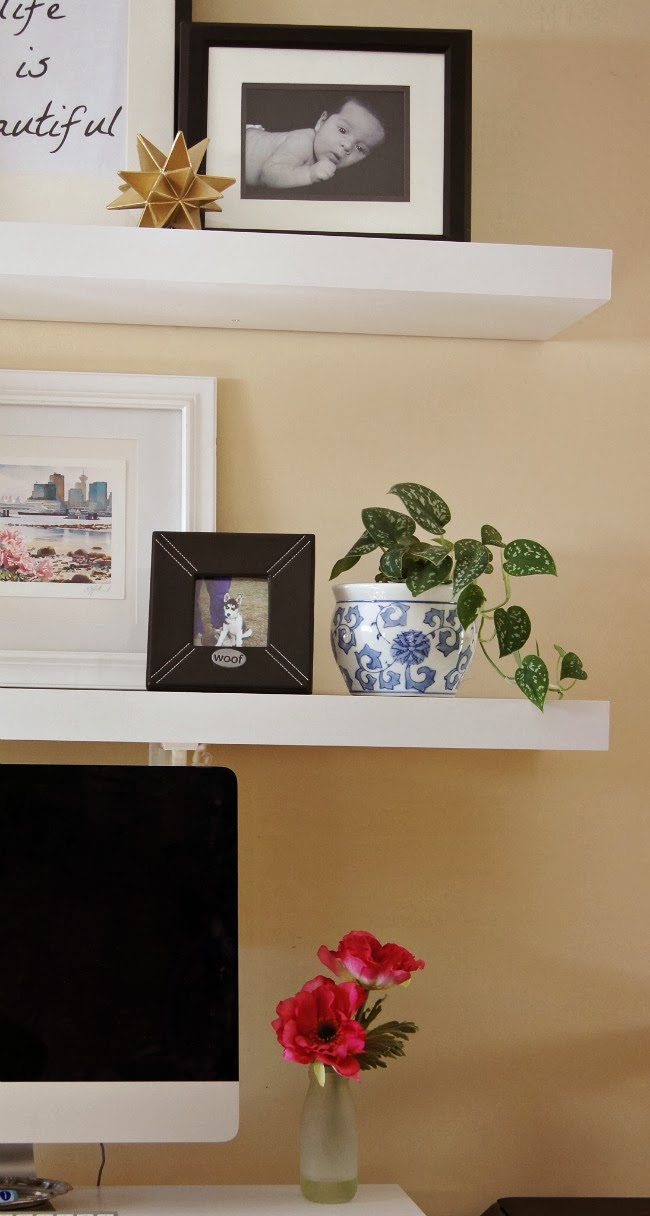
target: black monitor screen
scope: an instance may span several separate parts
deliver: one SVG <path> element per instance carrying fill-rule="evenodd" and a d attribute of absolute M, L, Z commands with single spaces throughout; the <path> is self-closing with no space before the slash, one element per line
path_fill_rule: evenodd
<path fill-rule="evenodd" d="M 0 1003 L 0 1081 L 236 1081 L 238 1077 L 237 958 L 237 783 L 232 770 L 216 767 L 166 767 L 3 764 L 0 810 L 0 908 L 3 964 Z"/>

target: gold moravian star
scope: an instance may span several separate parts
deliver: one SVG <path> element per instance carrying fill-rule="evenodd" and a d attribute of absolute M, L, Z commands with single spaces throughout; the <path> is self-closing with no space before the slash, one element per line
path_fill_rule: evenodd
<path fill-rule="evenodd" d="M 197 171 L 210 140 L 204 140 L 188 149 L 183 133 L 179 131 L 167 156 L 143 136 L 138 134 L 137 143 L 140 171 L 120 171 L 119 175 L 124 181 L 120 196 L 107 205 L 107 209 L 122 209 L 145 208 L 137 226 L 159 228 L 200 229 L 200 211 L 222 211 L 216 200 L 223 197 L 223 191 L 235 183 L 235 178 L 199 175 Z"/>

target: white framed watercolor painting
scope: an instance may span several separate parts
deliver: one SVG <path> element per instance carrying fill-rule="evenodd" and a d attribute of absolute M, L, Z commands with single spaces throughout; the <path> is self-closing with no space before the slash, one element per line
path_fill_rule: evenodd
<path fill-rule="evenodd" d="M 0 684 L 45 687 L 144 688 L 152 532 L 162 527 L 181 531 L 214 530 L 216 494 L 216 380 L 200 377 L 0 370 Z"/>

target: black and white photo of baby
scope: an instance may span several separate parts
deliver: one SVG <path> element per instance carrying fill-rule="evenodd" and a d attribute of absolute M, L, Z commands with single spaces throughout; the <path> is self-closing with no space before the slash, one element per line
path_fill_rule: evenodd
<path fill-rule="evenodd" d="M 408 88 L 388 88 L 311 85 L 243 85 L 241 198 L 271 197 L 351 201 L 409 201 L 408 152 Z"/>

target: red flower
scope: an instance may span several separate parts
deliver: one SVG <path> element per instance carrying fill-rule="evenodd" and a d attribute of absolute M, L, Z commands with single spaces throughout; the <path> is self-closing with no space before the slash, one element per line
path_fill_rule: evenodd
<path fill-rule="evenodd" d="M 306 983 L 296 995 L 280 1002 L 277 1007 L 278 1016 L 272 1023 L 286 1059 L 307 1064 L 315 1061 L 333 1067 L 340 1075 L 355 1077 L 359 1074 L 360 1066 L 355 1054 L 363 1051 L 366 1037 L 365 1030 L 353 1017 L 366 998 L 366 991 L 354 982 L 335 983 L 330 977 L 318 976 Z"/>
<path fill-rule="evenodd" d="M 413 972 L 424 967 L 424 962 L 416 959 L 407 949 L 393 943 L 382 944 L 368 931 L 352 931 L 342 938 L 335 952 L 322 945 L 317 953 L 319 960 L 336 974 L 354 979 L 368 989 L 380 989 L 408 983 Z"/>

